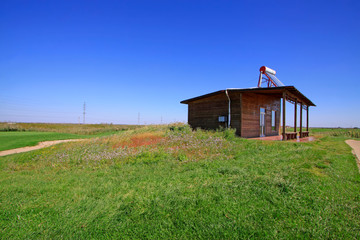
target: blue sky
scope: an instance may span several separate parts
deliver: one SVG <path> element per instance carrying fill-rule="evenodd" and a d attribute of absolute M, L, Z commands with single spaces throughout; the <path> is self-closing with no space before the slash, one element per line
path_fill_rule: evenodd
<path fill-rule="evenodd" d="M 82 117 L 83 102 L 87 104 L 86 123 L 137 123 L 140 112 L 140 123 L 152 124 L 187 120 L 187 105 L 179 104 L 182 100 L 225 88 L 244 88 L 256 86 L 260 67 L 264 65 L 277 70 L 277 76 L 286 85 L 293 85 L 316 104 L 316 108 L 310 108 L 310 125 L 329 127 L 360 127 L 360 84 L 358 71 L 360 67 L 360 1 L 188 1 L 184 0 L 158 1 L 24 1 L 10 0 L 1 2 L 0 15 L 0 121 L 39 122 L 64 122 L 77 123 Z"/>

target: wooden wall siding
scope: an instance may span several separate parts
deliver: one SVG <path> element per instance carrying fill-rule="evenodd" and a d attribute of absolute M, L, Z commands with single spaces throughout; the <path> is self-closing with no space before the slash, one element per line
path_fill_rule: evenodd
<path fill-rule="evenodd" d="M 260 107 L 265 108 L 265 135 L 268 136 L 279 135 L 280 117 L 280 98 L 268 95 L 249 93 L 242 93 L 242 120 L 241 137 L 259 137 L 260 133 Z M 276 117 L 275 132 L 271 128 L 271 118 L 272 110 L 276 110 Z"/>
<path fill-rule="evenodd" d="M 260 120 L 260 107 L 266 108 L 265 117 L 265 135 L 268 136 L 279 135 L 280 119 L 280 98 L 268 95 L 249 93 L 238 93 L 230 92 L 229 94 L 231 101 L 231 127 L 236 129 L 236 134 L 242 137 L 259 137 L 260 133 L 260 128 L 259 124 Z M 228 100 L 225 93 L 221 94 L 198 100 L 188 103 L 188 122 L 192 128 L 215 129 L 222 127 L 226 127 L 226 123 L 218 123 L 218 116 L 228 116 Z M 272 110 L 276 110 L 276 119 L 275 132 L 271 128 L 271 120 Z"/>
<path fill-rule="evenodd" d="M 231 128 L 235 128 L 236 130 L 236 134 L 239 135 L 240 135 L 241 131 L 241 120 L 240 122 L 241 114 L 241 108 L 240 93 L 230 93 L 231 103 Z"/>
<path fill-rule="evenodd" d="M 195 128 L 212 129 L 216 129 L 220 127 L 226 127 L 225 123 L 218 123 L 218 116 L 228 116 L 228 101 L 227 97 L 225 93 L 203 99 L 192 102 L 188 104 L 188 122 L 192 128 L 197 129 Z M 240 95 L 235 93 L 231 93 L 229 94 L 231 101 L 231 127 L 238 130 L 237 134 L 239 134 L 240 128 Z"/>

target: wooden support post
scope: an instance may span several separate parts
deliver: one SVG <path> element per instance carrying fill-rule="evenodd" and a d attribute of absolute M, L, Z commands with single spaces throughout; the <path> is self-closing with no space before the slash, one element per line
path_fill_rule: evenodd
<path fill-rule="evenodd" d="M 239 130 L 238 130 L 240 138 L 242 135 L 242 113 L 243 109 L 241 108 L 243 108 L 242 99 L 242 93 L 240 93 L 240 114 L 239 118 L 240 118 Z"/>
<path fill-rule="evenodd" d="M 283 137 L 283 141 L 287 140 L 286 139 L 286 117 L 285 119 L 286 113 L 286 94 L 287 93 L 283 92 L 283 120 L 282 122 L 283 126 L 282 133 Z"/>
<path fill-rule="evenodd" d="M 302 137 L 302 117 L 303 119 L 302 114 L 303 106 L 301 101 L 300 106 L 300 137 Z"/>
<path fill-rule="evenodd" d="M 309 106 L 307 106 L 307 116 L 306 127 L 306 131 L 309 131 Z"/>
<path fill-rule="evenodd" d="M 298 131 L 297 130 L 297 99 L 295 99 L 294 108 L 294 132 Z"/>

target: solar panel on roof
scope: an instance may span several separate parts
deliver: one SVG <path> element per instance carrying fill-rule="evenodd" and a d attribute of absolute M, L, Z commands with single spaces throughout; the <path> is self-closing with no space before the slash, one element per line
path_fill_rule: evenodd
<path fill-rule="evenodd" d="M 281 86 L 285 86 L 276 76 L 268 72 L 267 73 L 268 77 L 270 77 L 273 82 L 279 87 Z"/>
<path fill-rule="evenodd" d="M 258 84 L 258 88 L 260 88 L 263 83 L 266 83 L 267 87 L 279 87 L 286 86 L 275 76 L 276 72 L 276 71 L 265 66 L 262 66 L 260 69 L 260 74 Z M 263 77 L 264 74 L 264 79 Z"/>

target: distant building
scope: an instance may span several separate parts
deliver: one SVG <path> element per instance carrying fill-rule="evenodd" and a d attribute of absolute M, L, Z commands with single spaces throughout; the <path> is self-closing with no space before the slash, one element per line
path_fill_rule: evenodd
<path fill-rule="evenodd" d="M 309 107 L 316 105 L 312 102 L 293 86 L 284 86 L 275 76 L 275 71 L 265 67 L 261 67 L 260 73 L 259 83 L 257 88 L 236 89 L 230 89 L 222 90 L 185 100 L 180 102 L 188 105 L 188 123 L 192 128 L 213 129 L 230 127 L 236 129 L 236 135 L 246 138 L 280 135 L 280 131 L 281 117 L 283 121 L 282 134 L 284 140 L 296 138 L 297 114 L 297 106 L 294 110 L 294 132 L 285 133 L 285 115 L 286 107 L 285 102 L 288 101 L 292 103 L 296 106 L 300 105 L 300 137 L 308 136 L 309 118 Z M 306 122 L 306 132 L 302 128 L 302 109 L 305 109 L 307 113 Z M 266 88 L 260 87 L 264 80 L 267 84 Z M 283 104 L 283 111 L 281 115 L 281 104 Z M 262 77 L 262 73 L 267 76 Z"/>

